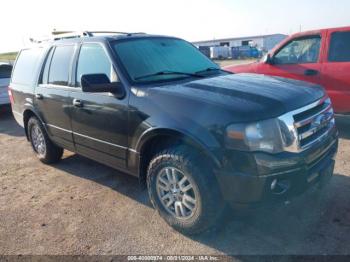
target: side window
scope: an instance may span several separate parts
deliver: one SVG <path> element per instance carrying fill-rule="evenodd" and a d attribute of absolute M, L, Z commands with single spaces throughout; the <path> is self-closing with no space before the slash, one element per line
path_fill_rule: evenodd
<path fill-rule="evenodd" d="M 82 75 L 89 74 L 105 74 L 109 78 L 111 82 L 118 82 L 117 76 L 109 59 L 102 46 L 98 44 L 84 44 L 81 48 L 78 61 L 76 77 L 77 81 L 77 85 L 80 86 L 80 80 Z"/>
<path fill-rule="evenodd" d="M 328 60 L 331 62 L 350 62 L 350 32 L 336 32 L 331 35 L 331 40 Z"/>
<path fill-rule="evenodd" d="M 11 65 L 3 64 L 4 65 L 0 65 L 0 79 L 11 78 L 12 67 Z"/>
<path fill-rule="evenodd" d="M 285 46 L 274 56 L 274 60 L 276 64 L 295 64 L 312 63 L 316 63 L 319 57 L 321 40 L 320 36 L 314 36 L 316 37 L 311 37 L 293 40 Z"/>
<path fill-rule="evenodd" d="M 59 46 L 55 48 L 51 62 L 48 79 L 48 83 L 50 84 L 66 86 L 68 85 L 69 77 L 69 73 L 71 69 L 71 63 L 72 57 L 74 53 L 74 46 Z"/>
<path fill-rule="evenodd" d="M 42 52 L 42 48 L 32 48 L 34 49 L 30 49 L 22 50 L 20 53 L 18 57 L 13 71 L 12 78 L 12 83 L 23 84 L 25 85 L 29 85 L 33 83 L 37 76 L 36 74 L 38 69 L 39 63 L 41 59 Z"/>

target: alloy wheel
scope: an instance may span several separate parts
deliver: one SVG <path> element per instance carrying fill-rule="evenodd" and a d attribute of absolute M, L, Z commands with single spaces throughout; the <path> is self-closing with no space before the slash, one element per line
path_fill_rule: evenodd
<path fill-rule="evenodd" d="M 32 128 L 31 133 L 31 139 L 34 149 L 39 155 L 44 156 L 46 152 L 46 144 L 45 140 L 44 135 L 39 126 L 38 125 L 34 125 Z"/>
<path fill-rule="evenodd" d="M 179 219 L 186 219 L 192 217 L 195 212 L 198 205 L 198 199 L 197 194 L 191 182 L 187 176 L 183 172 L 176 168 L 170 167 L 166 167 L 159 172 L 157 176 L 156 187 L 158 196 L 160 201 L 164 207 L 168 212 L 174 216 Z"/>

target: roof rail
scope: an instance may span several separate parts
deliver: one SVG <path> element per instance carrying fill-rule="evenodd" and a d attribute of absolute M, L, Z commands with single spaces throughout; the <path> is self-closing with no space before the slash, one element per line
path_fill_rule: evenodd
<path fill-rule="evenodd" d="M 31 43 L 41 43 L 51 41 L 55 41 L 65 39 L 75 38 L 88 37 L 92 37 L 98 34 L 125 35 L 129 36 L 137 34 L 146 34 L 142 32 L 129 32 L 109 31 L 58 31 L 54 30 L 51 34 L 53 36 L 40 39 L 36 39 L 30 38 Z"/>
<path fill-rule="evenodd" d="M 83 31 L 53 31 L 51 40 L 57 40 L 73 38 L 88 37 L 93 36 L 87 32 Z"/>
<path fill-rule="evenodd" d="M 88 36 L 94 36 L 96 34 L 118 34 L 127 35 L 142 34 L 146 34 L 143 32 L 128 32 L 112 31 L 87 31 L 83 32 L 90 35 Z"/>
<path fill-rule="evenodd" d="M 54 40 L 65 39 L 65 38 L 82 37 L 92 37 L 98 34 L 108 34 L 115 35 L 113 34 L 120 35 L 126 35 L 130 36 L 136 34 L 146 34 L 142 32 L 131 32 L 111 31 L 66 31 L 54 31 L 53 30 L 52 35 L 56 36 L 54 38 Z"/>
<path fill-rule="evenodd" d="M 52 31 L 51 36 L 48 36 L 40 38 L 29 38 L 30 42 L 36 44 L 53 41 L 64 39 L 75 38 L 77 38 L 85 36 L 91 36 L 83 32 L 67 31 L 54 31 L 56 30 Z"/>

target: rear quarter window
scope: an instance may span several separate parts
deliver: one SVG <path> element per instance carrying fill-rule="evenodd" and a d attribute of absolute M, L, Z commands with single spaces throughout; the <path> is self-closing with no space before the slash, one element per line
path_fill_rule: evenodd
<path fill-rule="evenodd" d="M 5 65 L 0 65 L 0 79 L 12 78 L 11 77 L 12 67 L 13 66 L 9 65 L 3 64 Z"/>
<path fill-rule="evenodd" d="M 69 46 L 57 46 L 54 51 L 50 66 L 48 81 L 49 84 L 66 86 L 68 85 L 69 77 L 69 73 L 71 69 L 71 63 L 73 56 L 75 48 L 76 47 L 72 46 L 68 45 Z"/>
<path fill-rule="evenodd" d="M 328 60 L 331 62 L 350 62 L 350 31 L 346 32 L 338 32 L 332 33 Z"/>
<path fill-rule="evenodd" d="M 33 83 L 37 76 L 38 68 L 41 57 L 43 52 L 43 48 L 32 48 L 34 49 L 30 49 L 22 50 L 20 53 L 18 57 L 13 71 L 12 78 L 11 82 L 14 83 L 26 85 L 30 85 Z"/>

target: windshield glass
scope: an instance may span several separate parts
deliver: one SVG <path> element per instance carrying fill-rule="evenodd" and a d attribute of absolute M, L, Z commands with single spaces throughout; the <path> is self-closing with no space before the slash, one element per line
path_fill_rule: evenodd
<path fill-rule="evenodd" d="M 206 57 L 197 49 L 189 43 L 183 40 L 170 38 L 148 38 L 146 39 L 138 39 L 114 43 L 113 47 L 122 64 L 133 82 L 141 83 L 141 82 L 164 81 L 188 77 L 193 77 L 198 72 L 204 71 L 209 68 L 219 68 L 216 64 Z"/>

